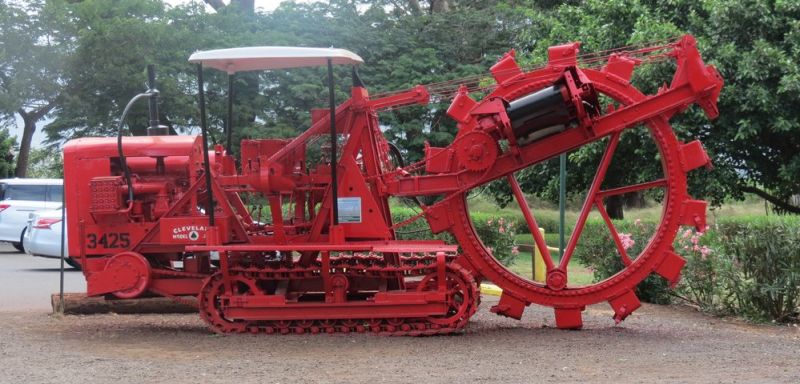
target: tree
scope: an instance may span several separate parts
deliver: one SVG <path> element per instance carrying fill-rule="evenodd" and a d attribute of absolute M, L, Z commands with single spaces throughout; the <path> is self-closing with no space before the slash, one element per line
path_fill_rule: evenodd
<path fill-rule="evenodd" d="M 800 207 L 788 203 L 790 197 L 800 191 L 800 111 L 795 106 L 800 104 L 800 42 L 800 3 L 793 1 L 776 1 L 754 0 L 743 1 L 717 0 L 694 5 L 690 1 L 680 2 L 682 7 L 692 10 L 694 16 L 681 21 L 687 30 L 698 31 L 704 54 L 717 66 L 726 82 L 719 104 L 721 115 L 703 135 L 718 167 L 728 169 L 722 186 L 730 194 L 740 196 L 744 192 L 753 193 L 769 201 L 782 211 L 800 213 Z"/>
<path fill-rule="evenodd" d="M 14 138 L 9 135 L 7 128 L 3 127 L 0 130 L 0 177 L 7 178 L 13 176 L 14 168 L 14 156 L 12 151 L 16 145 Z"/>
<path fill-rule="evenodd" d="M 45 147 L 31 149 L 28 176 L 28 177 L 37 178 L 59 178 L 63 177 L 63 161 L 61 153 L 53 151 Z"/>
<path fill-rule="evenodd" d="M 193 68 L 187 61 L 190 53 L 206 45 L 205 35 L 191 28 L 200 28 L 205 15 L 201 5 L 188 5 L 167 11 L 160 0 L 133 0 L 122 2 L 111 2 L 95 0 L 86 0 L 66 6 L 66 11 L 71 21 L 70 35 L 74 37 L 74 48 L 69 56 L 63 77 L 70 90 L 56 111 L 54 120 L 45 127 L 50 143 L 57 143 L 76 137 L 106 135 L 116 135 L 120 114 L 127 103 L 134 95 L 145 91 L 146 69 L 147 64 L 156 64 L 158 88 L 162 95 L 159 110 L 161 123 L 180 133 L 189 133 L 196 127 L 197 112 L 195 98 Z M 144 134 L 148 121 L 146 103 L 139 103 L 132 110 L 126 122 L 129 131 L 136 135 Z M 192 25 L 181 24 L 188 18 L 195 18 Z"/>
<path fill-rule="evenodd" d="M 63 99 L 64 86 L 63 74 L 65 58 L 69 51 L 70 41 L 62 35 L 64 24 L 64 15 L 58 2 L 31 1 L 20 5 L 4 2 L 0 4 L 0 51 L 4 56 L 0 61 L 0 112 L 8 117 L 16 113 L 22 120 L 24 126 L 14 173 L 16 177 L 25 177 L 28 169 L 31 142 L 38 123 L 55 109 Z"/>
<path fill-rule="evenodd" d="M 527 67 L 542 65 L 547 56 L 546 49 L 551 46 L 573 41 L 581 41 L 581 52 L 591 53 L 661 39 L 680 34 L 672 24 L 657 19 L 649 9 L 635 0 L 591 0 L 574 4 L 565 4 L 555 7 L 547 4 L 542 8 L 534 8 L 525 12 L 529 22 L 516 36 L 515 44 L 521 64 Z M 622 135 L 604 182 L 604 189 L 650 181 L 661 177 L 661 167 L 657 157 L 657 150 L 645 127 L 637 127 Z M 580 148 L 568 154 L 567 190 L 571 198 L 581 198 L 590 185 L 606 145 L 604 140 Z M 551 201 L 558 201 L 559 163 L 557 158 L 525 169 L 516 175 L 523 190 Z M 669 68 L 656 65 L 638 68 L 632 83 L 645 93 L 654 93 L 659 85 L 669 80 Z M 605 199 L 605 207 L 611 218 L 623 218 L 623 207 L 626 202 L 640 204 L 644 197 L 639 193 Z M 489 191 L 501 205 L 510 202 L 512 195 L 507 183 L 494 183 Z M 612 100 L 603 99 L 600 105 L 606 105 Z M 656 191 L 651 193 L 653 198 L 660 198 Z"/>
<path fill-rule="evenodd" d="M 244 11 L 249 13 L 253 13 L 255 8 L 254 0 L 230 0 L 229 4 L 226 5 L 222 0 L 205 0 L 203 1 L 214 9 L 214 10 L 219 11 L 226 7 L 235 8 L 240 11 Z"/>
<path fill-rule="evenodd" d="M 800 190 L 800 111 L 793 107 L 800 96 L 800 71 L 797 64 L 800 54 L 800 6 L 797 2 L 751 0 L 747 1 L 721 0 L 701 2 L 686 0 L 659 1 L 637 0 L 591 0 L 528 11 L 529 25 L 519 32 L 516 44 L 523 57 L 543 58 L 548 45 L 581 40 L 584 53 L 690 33 L 695 35 L 706 62 L 716 65 L 726 82 L 719 100 L 720 118 L 710 123 L 698 107 L 674 118 L 672 122 L 678 136 L 684 140 L 700 138 L 716 166 L 712 171 L 689 173 L 690 193 L 699 198 L 706 198 L 716 205 L 729 198 L 742 198 L 744 193 L 755 193 L 787 212 L 800 213 L 800 208 L 787 203 L 789 197 Z M 644 136 L 630 133 L 623 137 L 613 163 L 627 164 L 621 168 L 612 163 L 610 184 L 630 184 L 652 176 L 659 169 L 648 165 L 635 172 L 626 172 L 629 164 L 636 164 L 652 150 L 640 146 L 647 142 Z M 601 153 L 589 146 L 570 154 L 568 187 L 572 191 L 585 191 Z M 552 162 L 520 176 L 522 185 L 533 193 L 552 199 L 556 196 L 557 166 Z M 634 85 L 649 93 L 654 92 L 670 68 L 651 66 L 634 79 Z M 621 210 L 621 201 L 609 202 L 617 207 L 608 207 L 608 211 Z M 508 193 L 500 187 L 496 194 L 502 200 Z"/>

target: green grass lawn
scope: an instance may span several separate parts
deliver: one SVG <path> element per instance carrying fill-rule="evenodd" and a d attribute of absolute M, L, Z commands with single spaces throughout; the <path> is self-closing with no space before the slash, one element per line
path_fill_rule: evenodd
<path fill-rule="evenodd" d="M 514 235 L 517 244 L 533 244 L 534 242 L 532 235 L 527 233 L 518 233 Z M 555 232 L 551 233 L 545 232 L 545 241 L 549 246 L 554 247 L 558 247 L 559 238 L 559 234 Z M 569 237 L 569 233 L 567 233 L 565 241 L 568 241 Z"/>
<path fill-rule="evenodd" d="M 568 280 L 570 285 L 586 285 L 592 283 L 593 279 L 593 272 L 580 262 L 580 261 L 572 259 L 568 266 Z M 530 280 L 532 276 L 531 263 L 531 252 L 520 252 L 519 256 L 515 259 L 513 264 L 509 268 L 515 273 Z M 559 261 L 557 253 L 553 255 L 555 264 Z"/>
<path fill-rule="evenodd" d="M 708 223 L 714 223 L 717 218 L 739 216 L 762 215 L 766 212 L 763 201 L 755 199 L 750 199 L 743 202 L 736 202 L 709 209 L 708 214 Z M 570 285 L 583 285 L 593 283 L 593 272 L 578 260 L 572 259 L 568 267 L 568 276 Z M 658 221 L 661 216 L 661 205 L 639 209 L 625 209 L 625 215 L 626 220 Z M 530 279 L 532 275 L 531 266 L 531 253 L 522 251 L 519 256 L 509 268 L 517 274 Z M 558 210 L 546 209 L 534 209 L 534 214 L 538 217 L 553 220 L 558 217 Z M 517 233 L 514 238 L 517 244 L 530 245 L 534 243 L 531 233 Z M 558 247 L 559 236 L 556 231 L 545 232 L 545 242 L 552 247 Z M 574 210 L 567 210 L 566 215 L 566 221 L 569 229 L 574 223 L 578 213 Z M 490 209 L 489 203 L 481 202 L 477 205 L 486 210 Z M 590 215 L 590 219 L 601 219 L 595 209 Z M 558 262 L 557 252 L 554 256 L 554 262 Z M 570 235 L 569 230 L 566 235 L 568 240 Z"/>

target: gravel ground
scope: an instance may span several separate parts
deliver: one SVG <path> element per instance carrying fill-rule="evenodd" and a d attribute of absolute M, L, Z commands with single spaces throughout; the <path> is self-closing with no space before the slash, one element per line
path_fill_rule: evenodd
<path fill-rule="evenodd" d="M 40 311 L 0 312 L 0 321 L 7 325 L 0 329 L 0 383 L 136 383 L 145 382 L 198 383 L 413 382 L 417 383 L 520 382 L 716 382 L 799 383 L 800 379 L 800 329 L 793 326 L 751 325 L 735 320 L 712 318 L 683 307 L 644 306 L 620 326 L 614 326 L 608 306 L 589 307 L 584 316 L 585 330 L 564 332 L 553 328 L 552 313 L 547 308 L 531 307 L 522 322 L 501 318 L 487 311 L 496 300 L 486 296 L 481 309 L 473 318 L 464 335 L 413 338 L 389 338 L 360 334 L 341 335 L 219 336 L 210 334 L 196 315 L 106 315 L 54 317 Z"/>

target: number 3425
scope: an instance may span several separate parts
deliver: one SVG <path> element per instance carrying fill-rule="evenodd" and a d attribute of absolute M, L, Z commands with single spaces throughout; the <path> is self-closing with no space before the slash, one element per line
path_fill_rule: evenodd
<path fill-rule="evenodd" d="M 98 237 L 98 235 L 94 233 L 87 234 L 87 248 L 92 249 L 99 247 L 104 248 L 126 248 L 130 246 L 130 237 L 129 233 L 105 233 Z"/>

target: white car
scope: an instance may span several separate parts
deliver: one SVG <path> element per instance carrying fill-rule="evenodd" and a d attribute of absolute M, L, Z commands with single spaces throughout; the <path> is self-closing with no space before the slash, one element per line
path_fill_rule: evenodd
<path fill-rule="evenodd" d="M 30 214 L 45 210 L 50 210 L 60 208 L 62 203 L 63 185 L 63 179 L 16 179 L 0 179 L 0 241 L 9 242 L 20 251 L 24 251 L 22 243 L 28 220 Z"/>
<path fill-rule="evenodd" d="M 61 258 L 61 233 L 63 224 L 61 209 L 56 210 L 42 211 L 30 215 L 25 233 L 23 237 L 23 243 L 25 252 L 31 255 L 50 258 Z M 80 269 L 79 263 L 70 257 L 66 257 L 65 262 L 75 268 Z M 68 251 L 67 234 L 65 229 L 64 238 L 65 244 L 64 251 L 66 256 Z"/>

